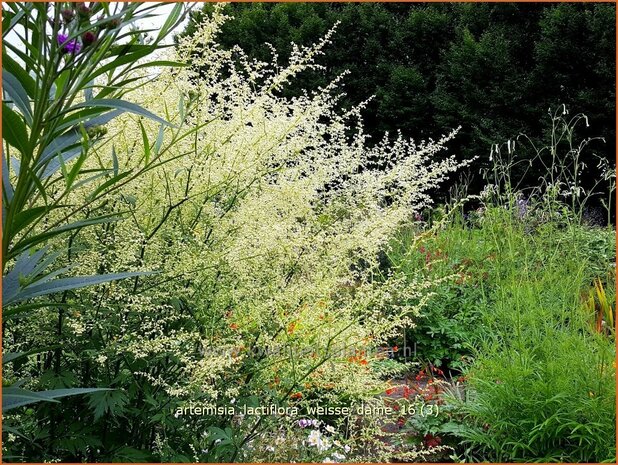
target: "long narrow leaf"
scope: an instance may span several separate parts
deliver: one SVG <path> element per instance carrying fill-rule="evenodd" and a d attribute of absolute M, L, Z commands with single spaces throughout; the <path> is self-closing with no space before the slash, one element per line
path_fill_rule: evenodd
<path fill-rule="evenodd" d="M 126 272 L 124 273 L 119 273 L 100 275 L 74 277 L 58 279 L 41 284 L 34 284 L 20 290 L 16 296 L 11 300 L 3 303 L 6 305 L 32 298 L 85 287 L 92 286 L 116 280 L 126 279 L 131 277 L 142 276 L 153 274 L 152 272 Z"/>
<path fill-rule="evenodd" d="M 23 253 L 18 257 L 14 266 L 2 279 L 2 296 L 3 304 L 6 305 L 7 301 L 10 301 L 16 297 L 19 291 L 20 281 L 20 277 L 30 275 L 37 267 L 46 250 L 44 247 L 31 255 L 27 251 Z"/>
<path fill-rule="evenodd" d="M 151 152 L 149 139 L 144 126 L 142 122 L 140 120 L 139 123 L 142 137 L 142 141 L 144 153 L 144 163 L 146 166 L 149 164 L 150 158 L 150 154 Z"/>
<path fill-rule="evenodd" d="M 10 227 L 10 233 L 11 237 L 16 235 L 34 221 L 35 221 L 47 213 L 52 209 L 46 206 L 40 206 L 20 211 L 15 217 Z"/>
<path fill-rule="evenodd" d="M 3 154 L 2 159 L 2 178 L 3 200 L 3 208 L 6 203 L 11 201 L 13 197 L 14 190 L 10 180 L 8 165 L 6 158 Z"/>
<path fill-rule="evenodd" d="M 58 345 L 52 345 L 54 346 L 40 347 L 24 352 L 2 352 L 2 365 L 20 360 L 28 357 L 28 356 L 56 349 L 61 346 Z"/>
<path fill-rule="evenodd" d="M 82 108 L 103 107 L 113 109 L 119 109 L 151 119 L 160 123 L 166 126 L 174 126 L 173 124 L 166 121 L 158 116 L 136 104 L 118 99 L 95 99 L 95 100 L 74 105 L 71 110 Z"/>
<path fill-rule="evenodd" d="M 12 387 L 5 387 L 2 393 L 2 409 L 3 413 L 14 408 L 31 404 L 43 401 L 59 403 L 56 399 L 68 396 L 86 394 L 111 389 L 107 388 L 82 388 L 60 389 L 36 392 L 30 391 L 24 389 Z"/>
<path fill-rule="evenodd" d="M 7 308 L 3 308 L 2 313 L 3 320 L 7 320 L 21 314 L 30 312 L 44 308 L 52 307 L 57 308 L 66 308 L 79 307 L 79 305 L 77 304 L 64 303 L 47 301 L 48 302 L 39 302 L 35 303 L 18 305 Z"/>
<path fill-rule="evenodd" d="M 27 3 L 20 5 L 20 10 L 11 17 L 10 16 L 8 24 L 4 24 L 4 20 L 2 26 L 4 31 L 2 32 L 3 38 L 8 34 L 21 19 L 31 9 L 31 5 Z"/>
<path fill-rule="evenodd" d="M 15 61 L 9 54 L 3 51 L 2 56 L 2 68 L 9 72 L 17 78 L 23 87 L 26 93 L 31 100 L 36 96 L 36 85 L 34 79 L 24 70 L 22 66 Z"/>
<path fill-rule="evenodd" d="M 114 214 L 104 216 L 100 216 L 95 218 L 82 220 L 57 227 L 45 232 L 27 237 L 23 239 L 13 246 L 11 256 L 21 252 L 23 249 L 30 248 L 64 232 L 85 228 L 85 227 L 97 224 L 103 224 L 116 221 L 120 218 L 118 215 Z"/>
<path fill-rule="evenodd" d="M 23 154 L 28 154 L 28 136 L 26 127 L 21 117 L 6 104 L 2 103 L 2 136 L 8 143 L 17 149 Z"/>
<path fill-rule="evenodd" d="M 28 95 L 21 83 L 14 75 L 4 68 L 2 71 L 2 88 L 14 103 L 20 110 L 28 123 L 32 123 L 32 112 Z"/>
<path fill-rule="evenodd" d="M 43 165 L 55 156 L 62 153 L 68 149 L 77 145 L 81 141 L 82 137 L 81 133 L 77 129 L 72 129 L 55 138 L 52 142 L 47 145 L 43 151 L 39 161 L 36 167 Z"/>

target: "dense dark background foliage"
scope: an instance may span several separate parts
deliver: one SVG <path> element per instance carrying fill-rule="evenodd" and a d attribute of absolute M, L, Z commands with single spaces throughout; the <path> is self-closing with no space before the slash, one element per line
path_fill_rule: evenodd
<path fill-rule="evenodd" d="M 438 136 L 448 129 L 462 125 L 462 130 L 450 148 L 462 158 L 480 156 L 473 173 L 488 165 L 491 144 L 503 143 L 523 132 L 535 141 L 547 140 L 550 121 L 546 111 L 565 104 L 571 114 L 582 112 L 589 117 L 590 127 L 583 136 L 604 136 L 607 142 L 594 144 L 586 159 L 590 178 L 598 176 L 593 151 L 613 162 L 615 149 L 615 6 L 611 4 L 471 3 L 453 4 L 395 3 L 232 3 L 225 7 L 235 19 L 224 24 L 219 40 L 225 49 L 239 44 L 250 57 L 268 61 L 273 58 L 265 41 L 274 45 L 283 61 L 291 49 L 291 42 L 307 45 L 317 40 L 339 20 L 340 26 L 319 62 L 326 66 L 325 72 L 313 71 L 303 73 L 285 92 L 294 95 L 326 83 L 348 68 L 351 72 L 345 79 L 343 106 L 352 106 L 375 94 L 364 113 L 367 132 L 378 141 L 386 130 L 392 134 L 399 130 L 405 135 L 419 139 Z M 202 10 L 193 12 L 196 19 L 214 7 L 207 3 Z M 535 185 L 539 172 L 529 173 L 529 184 Z M 482 184 L 479 175 L 471 184 L 474 191 Z M 191 34 L 195 28 L 190 24 L 184 33 Z"/>

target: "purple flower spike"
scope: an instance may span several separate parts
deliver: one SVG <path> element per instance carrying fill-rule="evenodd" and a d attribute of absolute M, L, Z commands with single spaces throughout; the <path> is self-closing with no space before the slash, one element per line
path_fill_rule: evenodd
<path fill-rule="evenodd" d="M 62 34 L 58 34 L 57 38 L 59 46 L 61 47 L 63 52 L 68 53 L 78 53 L 81 49 L 81 45 L 74 39 L 69 41 L 67 35 Z"/>

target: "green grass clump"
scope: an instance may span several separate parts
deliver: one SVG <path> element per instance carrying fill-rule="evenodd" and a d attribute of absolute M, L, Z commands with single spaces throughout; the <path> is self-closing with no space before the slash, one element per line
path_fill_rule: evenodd
<path fill-rule="evenodd" d="M 466 394 L 463 399 L 450 399 L 458 411 L 451 419 L 460 423 L 459 427 L 448 426 L 450 434 L 455 434 L 461 445 L 459 453 L 469 460 L 497 461 L 588 462 L 614 461 L 615 457 L 615 349 L 612 330 L 595 331 L 594 316 L 584 304 L 595 278 L 600 278 L 615 307 L 615 276 L 610 265 L 615 253 L 614 232 L 603 228 L 593 228 L 572 222 L 554 220 L 531 225 L 530 219 L 509 208 L 487 208 L 472 224 L 459 217 L 414 247 L 414 252 L 403 254 L 404 247 L 396 248 L 391 258 L 395 266 L 406 272 L 421 269 L 434 276 L 453 275 L 436 289 L 423 318 L 410 334 L 416 340 L 418 358 L 437 356 L 449 367 L 461 369 L 466 379 Z M 447 329 L 444 334 L 435 329 Z"/>

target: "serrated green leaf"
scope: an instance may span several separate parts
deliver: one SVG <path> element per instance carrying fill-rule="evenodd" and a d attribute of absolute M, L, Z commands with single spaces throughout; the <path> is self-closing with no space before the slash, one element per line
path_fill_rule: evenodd
<path fill-rule="evenodd" d="M 113 416 L 121 414 L 129 399 L 126 393 L 120 390 L 112 390 L 114 391 L 109 391 L 93 393 L 88 400 L 88 405 L 93 410 L 95 422 L 104 415 L 108 414 Z"/>

